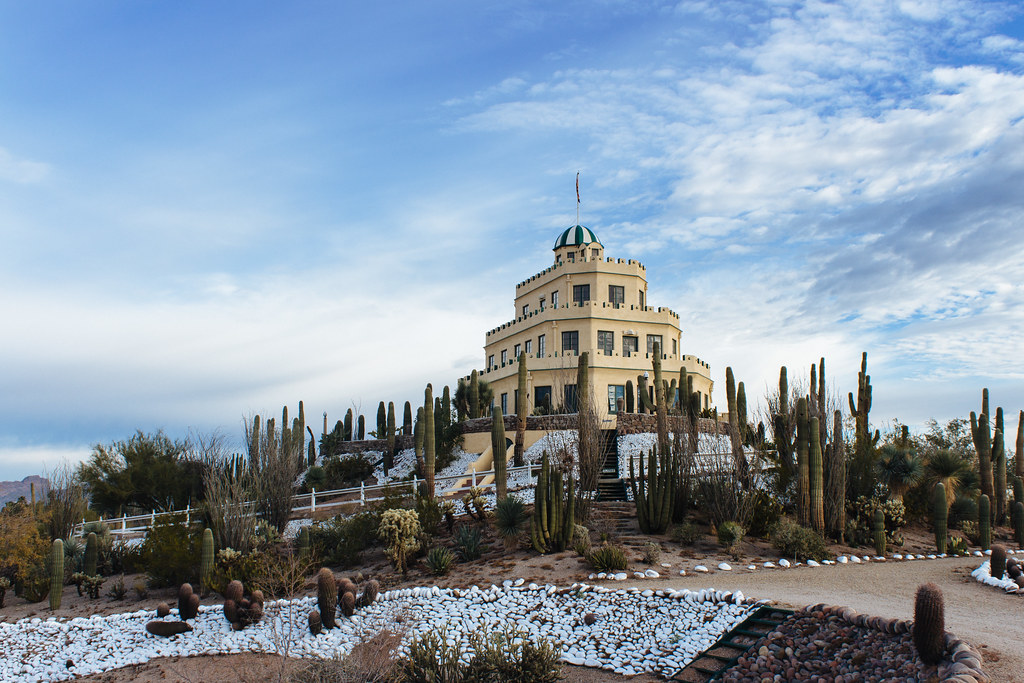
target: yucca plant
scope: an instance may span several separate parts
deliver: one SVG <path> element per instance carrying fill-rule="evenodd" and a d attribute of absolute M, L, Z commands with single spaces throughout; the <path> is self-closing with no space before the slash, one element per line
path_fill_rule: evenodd
<path fill-rule="evenodd" d="M 947 508 L 952 506 L 962 485 L 972 468 L 970 462 L 953 451 L 943 449 L 935 452 L 929 457 L 925 465 L 925 474 L 932 487 L 939 482 L 944 485 Z"/>
<path fill-rule="evenodd" d="M 881 456 L 877 465 L 879 475 L 882 482 L 888 487 L 890 499 L 902 502 L 904 494 L 923 477 L 924 470 L 921 460 L 913 451 L 892 445 L 886 445 L 881 450 Z"/>
<path fill-rule="evenodd" d="M 623 571 L 627 568 L 628 564 L 625 552 L 621 547 L 613 545 L 605 545 L 591 552 L 588 558 L 588 560 L 594 569 L 599 572 Z"/>
<path fill-rule="evenodd" d="M 461 526 L 456 531 L 454 535 L 454 541 L 458 549 L 458 552 L 464 561 L 471 561 L 479 558 L 482 552 L 481 534 L 479 528 L 468 526 Z"/>
<path fill-rule="evenodd" d="M 510 552 L 517 549 L 529 518 L 524 503 L 516 497 L 510 495 L 497 501 L 494 511 L 494 526 L 498 536 L 503 540 L 506 550 Z"/>
<path fill-rule="evenodd" d="M 438 546 L 433 548 L 426 554 L 425 563 L 430 572 L 436 576 L 442 576 L 448 574 L 455 562 L 456 558 L 454 553 L 446 547 Z"/>

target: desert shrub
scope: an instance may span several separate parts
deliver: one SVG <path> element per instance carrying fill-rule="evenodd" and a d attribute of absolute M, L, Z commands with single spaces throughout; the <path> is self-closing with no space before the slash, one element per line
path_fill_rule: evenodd
<path fill-rule="evenodd" d="M 339 516 L 326 521 L 309 526 L 310 541 L 316 555 L 322 558 L 329 564 L 347 567 L 358 564 L 361 552 L 372 544 L 376 538 L 381 515 L 374 511 L 365 511 L 346 518 Z"/>
<path fill-rule="evenodd" d="M 465 680 L 463 676 L 462 649 L 458 642 L 449 646 L 445 627 L 430 630 L 430 631 L 414 639 L 408 646 L 408 652 L 403 668 L 403 680 L 409 683 L 461 683 Z"/>
<path fill-rule="evenodd" d="M 26 582 L 34 582 L 37 576 L 45 573 L 45 566 L 50 550 L 49 540 L 41 533 L 39 521 L 33 516 L 29 506 L 23 500 L 16 503 L 8 503 L 0 513 L 0 575 L 7 577 L 14 586 L 16 594 L 22 595 Z"/>
<path fill-rule="evenodd" d="M 978 522 L 974 521 L 965 521 L 961 523 L 961 529 L 964 534 L 972 545 L 980 545 L 981 536 Z"/>
<path fill-rule="evenodd" d="M 730 549 L 740 541 L 745 536 L 745 529 L 737 523 L 732 521 L 724 521 L 717 527 L 717 535 L 719 543 L 726 549 Z"/>
<path fill-rule="evenodd" d="M 948 524 L 950 528 L 962 528 L 963 523 L 968 522 L 977 522 L 978 518 L 978 508 L 975 500 L 966 496 L 957 496 L 949 509 L 948 516 Z"/>
<path fill-rule="evenodd" d="M 753 536 L 763 537 L 768 535 L 771 529 L 783 516 L 784 508 L 782 503 L 766 491 L 758 490 L 754 496 L 748 531 Z"/>
<path fill-rule="evenodd" d="M 213 571 L 209 581 L 212 588 L 217 591 L 223 593 L 229 583 L 234 580 L 238 580 L 247 586 L 259 575 L 263 560 L 263 553 L 258 551 L 252 551 L 244 553 L 231 548 L 223 548 L 216 553 Z"/>
<path fill-rule="evenodd" d="M 323 467 L 315 465 L 308 468 L 303 483 L 303 492 L 308 492 L 312 490 L 322 491 L 329 490 L 326 486 L 327 477 Z"/>
<path fill-rule="evenodd" d="M 950 555 L 962 555 L 967 554 L 969 547 L 967 542 L 964 538 L 957 536 L 950 536 L 947 540 L 947 553 Z"/>
<path fill-rule="evenodd" d="M 688 546 L 692 545 L 704 535 L 701 529 L 690 521 L 685 521 L 672 529 L 671 535 L 673 540 L 681 545 Z"/>
<path fill-rule="evenodd" d="M 408 557 L 420 547 L 419 537 L 421 530 L 417 514 L 412 510 L 404 510 L 392 509 L 384 512 L 381 517 L 377 532 L 385 547 L 385 553 L 395 568 L 404 574 L 407 570 Z"/>
<path fill-rule="evenodd" d="M 301 591 L 305 586 L 309 575 L 313 572 L 314 562 L 311 557 L 305 556 L 286 548 L 272 548 L 256 554 L 255 567 L 248 581 L 242 580 L 244 584 L 262 592 L 266 598 L 289 598 Z"/>
<path fill-rule="evenodd" d="M 124 581 L 124 576 L 121 575 L 114 580 L 108 593 L 108 597 L 110 597 L 112 601 L 117 601 L 124 600 L 127 593 L 127 588 Z"/>
<path fill-rule="evenodd" d="M 662 554 L 661 548 L 657 543 L 649 542 L 643 546 L 643 561 L 649 565 L 653 565 L 659 562 Z"/>
<path fill-rule="evenodd" d="M 454 540 L 459 554 L 464 561 L 478 560 L 482 552 L 481 534 L 479 528 L 468 526 L 461 526 L 456 531 L 454 535 Z"/>
<path fill-rule="evenodd" d="M 137 573 L 144 570 L 142 548 L 141 544 L 130 544 L 123 539 L 115 539 L 110 535 L 99 538 L 97 566 L 97 570 L 101 575 L 124 574 Z"/>
<path fill-rule="evenodd" d="M 264 549 L 277 544 L 281 541 L 282 537 L 277 528 L 269 524 L 263 520 L 259 520 L 256 525 L 254 533 L 254 538 L 257 548 Z"/>
<path fill-rule="evenodd" d="M 584 525 L 575 524 L 572 540 L 574 549 L 577 554 L 583 557 L 587 557 L 591 550 L 591 545 L 590 532 Z"/>
<path fill-rule="evenodd" d="M 858 545 L 873 545 L 873 517 L 875 508 L 880 508 L 884 513 L 886 540 L 888 544 L 897 545 L 903 545 L 903 540 L 900 531 L 905 523 L 905 507 L 901 501 L 861 496 L 853 503 L 851 518 L 848 528 L 851 543 Z"/>
<path fill-rule="evenodd" d="M 325 480 L 324 485 L 330 490 L 353 487 L 358 485 L 373 474 L 374 466 L 370 459 L 363 453 L 343 456 L 331 456 L 327 458 L 323 466 Z"/>
<path fill-rule="evenodd" d="M 347 656 L 328 659 L 312 659 L 289 678 L 290 683 L 400 683 L 404 680 L 402 676 L 402 662 L 398 656 L 398 649 L 401 643 L 402 634 L 385 630 L 371 636 L 362 638 L 353 647 Z"/>
<path fill-rule="evenodd" d="M 529 517 L 526 512 L 526 508 L 522 501 L 510 495 L 496 502 L 494 510 L 494 526 L 498 536 L 502 539 L 507 550 L 513 550 L 517 547 Z"/>
<path fill-rule="evenodd" d="M 429 496 L 416 496 L 416 504 L 415 508 L 420 521 L 421 528 L 424 534 L 431 537 L 437 535 L 443 515 L 442 507 L 440 501 L 436 498 Z"/>
<path fill-rule="evenodd" d="M 588 561 L 595 570 L 599 572 L 624 571 L 628 565 L 627 557 L 623 548 L 615 545 L 606 545 L 592 551 L 588 557 Z"/>
<path fill-rule="evenodd" d="M 442 576 L 448 574 L 455 561 L 455 554 L 447 548 L 442 546 L 431 548 L 431 550 L 426 554 L 425 563 L 429 571 L 436 576 Z"/>
<path fill-rule="evenodd" d="M 463 674 L 464 680 L 485 683 L 553 683 L 561 679 L 560 649 L 545 638 L 536 643 L 531 640 L 528 633 L 520 629 L 506 627 L 505 629 L 488 631 L 482 628 L 468 635 L 473 654 Z"/>
<path fill-rule="evenodd" d="M 771 540 L 774 547 L 781 551 L 782 555 L 801 560 L 812 559 L 818 561 L 829 557 L 823 537 L 813 530 L 806 528 L 787 518 L 783 518 L 771 529 Z"/>
<path fill-rule="evenodd" d="M 163 516 L 148 532 L 141 546 L 141 560 L 142 568 L 149 577 L 151 586 L 156 587 L 172 586 L 187 582 L 197 582 L 200 557 L 201 532 L 189 528 L 185 523 L 184 515 Z"/>

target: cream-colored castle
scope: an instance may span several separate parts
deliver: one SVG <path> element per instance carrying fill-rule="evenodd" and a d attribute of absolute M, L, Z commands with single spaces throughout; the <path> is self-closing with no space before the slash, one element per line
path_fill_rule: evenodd
<path fill-rule="evenodd" d="M 701 393 L 702 407 L 710 406 L 713 386 L 708 365 L 693 355 L 682 355 L 679 315 L 667 308 L 649 306 L 645 266 L 637 261 L 604 257 L 604 248 L 592 230 L 578 224 L 562 232 L 554 243 L 554 265 L 516 285 L 515 319 L 485 333 L 485 369 L 480 376 L 492 386 L 495 405 L 500 405 L 505 416 L 515 412 L 519 353 L 527 353 L 528 381 L 528 414 L 540 405 L 551 412 L 576 412 L 576 377 L 579 352 L 589 351 L 591 380 L 598 413 L 607 429 L 614 425 L 619 399 L 624 399 L 627 380 L 636 388 L 638 375 L 652 374 L 652 355 L 655 342 L 661 342 L 665 378 L 673 378 L 683 366 L 693 378 L 693 390 Z"/>

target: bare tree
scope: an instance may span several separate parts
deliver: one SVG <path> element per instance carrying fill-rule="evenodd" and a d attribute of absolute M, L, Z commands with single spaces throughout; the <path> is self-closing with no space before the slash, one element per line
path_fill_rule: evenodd
<path fill-rule="evenodd" d="M 49 488 L 47 494 L 47 507 L 49 514 L 48 524 L 50 533 L 52 539 L 64 539 L 69 537 L 75 524 L 82 520 L 88 505 L 84 486 L 66 462 L 62 462 L 54 471 L 46 476 L 49 482 Z"/>
<path fill-rule="evenodd" d="M 209 523 L 218 547 L 230 548 L 246 554 L 252 548 L 256 525 L 256 518 L 250 502 L 256 493 L 255 476 L 246 457 L 228 455 L 223 436 L 216 432 L 209 434 L 194 434 L 191 440 L 199 458 L 207 466 L 204 473 L 205 503 Z"/>
<path fill-rule="evenodd" d="M 246 422 L 246 443 L 258 443 L 255 455 L 255 499 L 257 512 L 272 526 L 282 534 L 291 514 L 292 502 L 296 479 L 299 473 L 295 439 L 278 439 L 274 427 L 274 422 L 271 418 L 267 423 L 267 429 L 255 440 Z"/>

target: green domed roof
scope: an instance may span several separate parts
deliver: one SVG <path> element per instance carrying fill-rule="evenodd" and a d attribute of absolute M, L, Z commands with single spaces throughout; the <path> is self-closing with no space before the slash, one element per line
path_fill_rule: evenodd
<path fill-rule="evenodd" d="M 568 228 L 559 235 L 552 250 L 556 250 L 561 247 L 572 246 L 578 246 L 595 243 L 603 247 L 596 235 L 588 228 L 578 224 Z"/>

